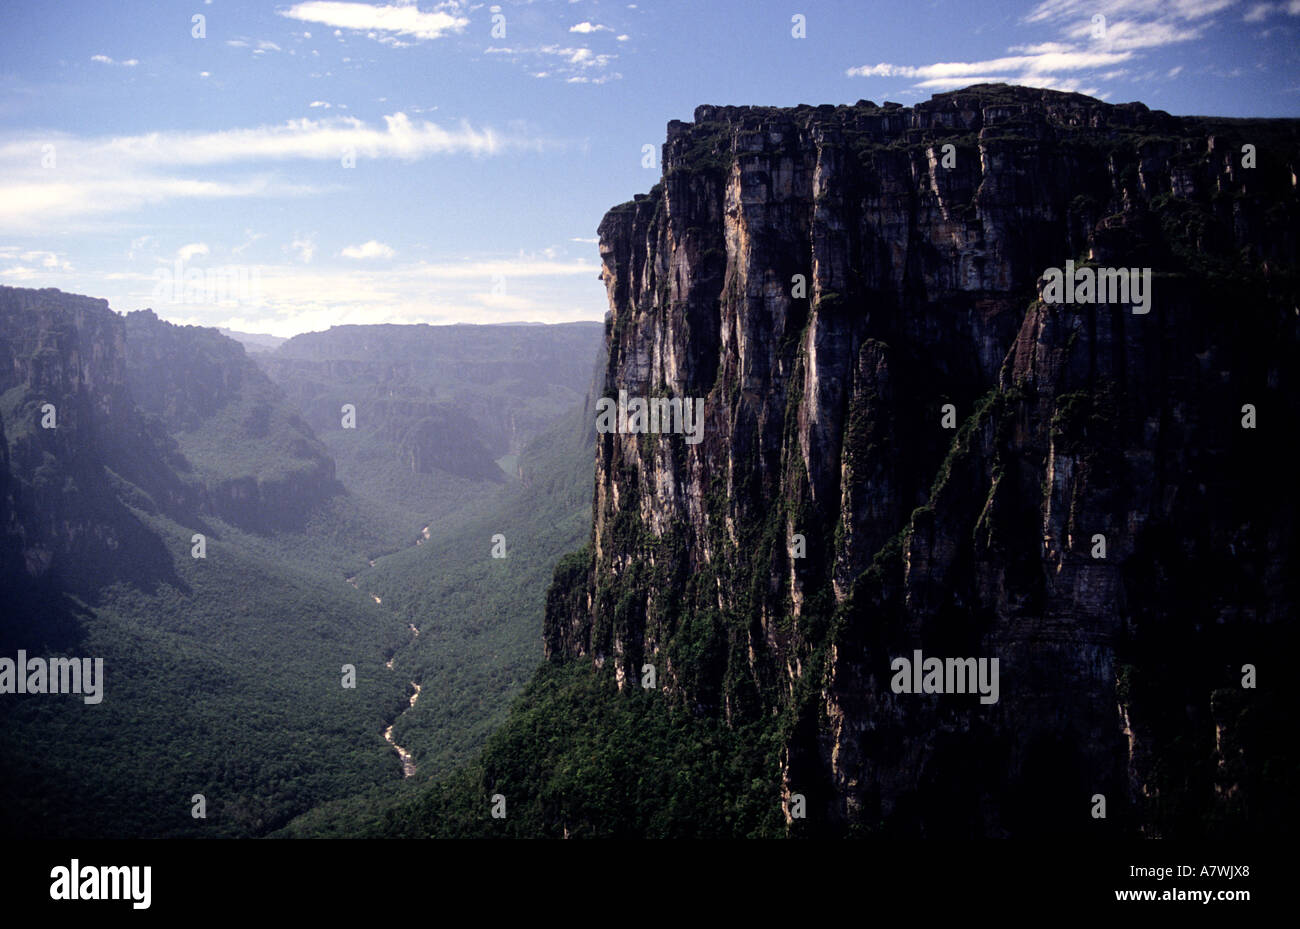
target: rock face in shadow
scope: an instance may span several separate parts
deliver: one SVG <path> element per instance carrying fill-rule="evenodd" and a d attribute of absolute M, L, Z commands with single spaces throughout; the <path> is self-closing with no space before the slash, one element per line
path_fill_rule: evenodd
<path fill-rule="evenodd" d="M 1126 832 L 1191 835 L 1265 831 L 1294 816 L 1295 750 L 1268 730 L 1291 712 L 1282 679 L 1244 689 L 1243 669 L 1295 644 L 1297 494 L 1288 451 L 1300 410 L 1297 371 L 1300 121 L 1194 119 L 1052 91 L 984 84 L 912 106 L 698 107 L 693 123 L 670 122 L 660 184 L 606 214 L 598 233 L 610 308 L 605 396 L 704 398 L 704 439 L 693 445 L 680 435 L 599 435 L 593 533 L 586 567 L 564 564 L 565 593 L 549 601 L 544 641 L 552 660 L 584 659 L 635 683 L 646 663 L 687 711 L 738 721 L 768 718 L 783 734 L 782 789 L 808 803 L 792 833 L 976 836 Z M 892 660 L 924 656 L 998 658 L 1000 696 L 990 705 L 971 695 L 894 693 Z M 1046 303 L 1043 275 L 1067 264 L 1152 271 L 1148 304 Z"/>

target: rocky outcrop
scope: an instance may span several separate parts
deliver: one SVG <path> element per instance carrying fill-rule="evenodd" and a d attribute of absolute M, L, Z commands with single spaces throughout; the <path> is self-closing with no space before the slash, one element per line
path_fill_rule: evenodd
<path fill-rule="evenodd" d="M 1279 797 L 1279 782 L 1216 785 L 1216 732 L 1256 713 L 1249 746 L 1232 741 L 1233 771 L 1262 772 L 1288 751 L 1260 736 L 1260 716 L 1279 711 L 1274 692 L 1243 690 L 1241 667 L 1294 640 L 1296 489 L 1286 474 L 1286 434 L 1300 407 L 1295 379 L 1300 136 L 1296 121 L 1194 119 L 1049 91 L 985 84 L 913 106 L 698 107 L 693 123 L 669 123 L 660 184 L 606 214 L 598 232 L 608 298 L 606 396 L 705 398 L 706 427 L 698 445 L 679 435 L 600 435 L 591 543 L 583 559 L 567 559 L 548 603 L 545 639 L 551 659 L 581 658 L 637 681 L 644 663 L 656 664 L 659 684 L 693 711 L 739 721 L 771 719 L 781 732 L 784 794 L 803 794 L 811 812 L 792 831 L 981 835 L 1139 830 L 1155 835 L 1267 826 L 1268 815 L 1244 801 Z M 893 693 L 891 659 L 924 655 L 999 658 L 1002 694 L 991 706 L 968 696 Z M 1067 263 L 1153 271 L 1149 306 L 1045 303 L 1042 275 Z M 1246 404 L 1268 419 L 1243 429 Z M 1093 816 L 1096 794 L 1107 798 L 1107 819 Z"/>

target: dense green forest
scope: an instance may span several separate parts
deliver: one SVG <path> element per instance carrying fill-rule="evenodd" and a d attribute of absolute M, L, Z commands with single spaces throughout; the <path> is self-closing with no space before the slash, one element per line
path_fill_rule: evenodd
<path fill-rule="evenodd" d="M 777 729 L 774 723 L 730 727 L 717 718 L 695 718 L 656 690 L 616 687 L 612 674 L 595 673 L 587 666 L 549 664 L 539 669 L 503 724 L 469 764 L 417 791 L 370 796 L 363 802 L 338 805 L 302 818 L 283 834 L 297 837 L 338 835 L 413 838 L 553 837 L 680 838 L 776 837 L 784 834 L 785 824 L 781 813 Z M 504 817 L 492 815 L 499 798 L 504 798 Z"/>
<path fill-rule="evenodd" d="M 81 636 L 72 654 L 104 657 L 105 699 L 93 708 L 72 697 L 7 700 L 0 752 L 7 759 L 1 791 L 5 829 L 19 834 L 51 836 L 245 836 L 276 828 L 298 811 L 344 792 L 399 778 L 400 770 L 380 730 L 405 704 L 404 685 L 383 667 L 382 652 L 403 640 L 404 624 L 327 572 L 264 554 L 266 545 L 232 527 L 215 525 L 205 560 L 190 558 L 190 529 L 144 516 L 172 553 L 176 579 L 149 592 L 120 582 L 107 588 L 83 611 Z M 192 795 L 206 797 L 207 819 L 191 817 Z M 356 666 L 356 689 L 341 687 L 342 665 Z"/>

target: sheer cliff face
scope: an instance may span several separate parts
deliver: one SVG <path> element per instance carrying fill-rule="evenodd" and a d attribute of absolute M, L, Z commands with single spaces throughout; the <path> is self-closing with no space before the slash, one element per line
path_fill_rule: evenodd
<path fill-rule="evenodd" d="M 1265 751 L 1238 723 L 1264 692 L 1241 689 L 1241 669 L 1293 634 L 1296 495 L 1284 452 L 1295 415 L 1299 133 L 1295 122 L 1191 119 L 1055 92 L 988 86 L 942 95 L 915 107 L 698 108 L 694 124 L 670 123 L 661 184 L 607 214 L 598 231 L 609 302 L 607 396 L 704 398 L 703 441 L 673 435 L 601 434 L 598 442 L 593 535 L 586 572 L 566 568 L 567 592 L 551 591 L 545 633 L 548 657 L 588 659 L 634 684 L 653 663 L 659 685 L 695 711 L 738 721 L 771 718 L 784 737 L 779 776 L 787 794 L 803 794 L 811 812 L 791 828 L 997 835 L 1124 828 L 1164 834 L 1197 830 L 1273 789 L 1250 780 Z M 1000 698 L 893 693 L 891 659 L 927 656 L 999 658 Z M 1067 262 L 1152 270 L 1148 306 L 1044 303 L 1040 277 Z M 1090 816 L 1093 794 L 1106 795 L 1108 819 Z M 1163 771 L 1172 765 L 1195 771 L 1176 785 Z M 1243 428 L 1243 404 L 1257 410 L 1258 428 Z"/>

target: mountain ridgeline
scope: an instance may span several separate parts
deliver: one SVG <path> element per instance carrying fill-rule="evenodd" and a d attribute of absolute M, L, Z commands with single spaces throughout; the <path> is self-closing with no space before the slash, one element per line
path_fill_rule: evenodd
<path fill-rule="evenodd" d="M 1285 735 L 1295 710 L 1290 661 L 1296 640 L 1297 486 L 1289 466 L 1300 406 L 1297 365 L 1300 121 L 1191 118 L 1052 91 L 984 84 L 913 106 L 698 107 L 693 123 L 670 122 L 660 183 L 605 215 L 598 232 L 609 306 L 604 396 L 705 398 L 704 441 L 634 431 L 599 435 L 590 545 L 560 564 L 547 601 L 544 670 L 461 788 L 518 798 L 509 823 L 496 824 L 452 791 L 428 796 L 396 833 L 593 835 L 1196 836 L 1283 832 L 1296 824 L 1297 746 Z M 997 659 L 1000 694 L 911 692 L 895 661 L 923 657 Z M 1149 293 L 1108 303 L 1064 302 L 1046 283 L 1074 267 L 1149 271 Z M 551 721 L 582 706 L 586 723 Z"/>

